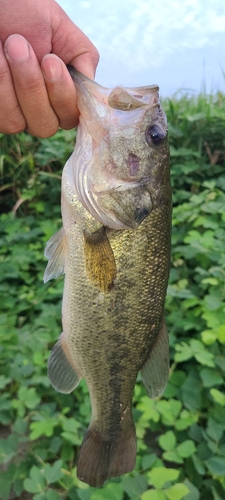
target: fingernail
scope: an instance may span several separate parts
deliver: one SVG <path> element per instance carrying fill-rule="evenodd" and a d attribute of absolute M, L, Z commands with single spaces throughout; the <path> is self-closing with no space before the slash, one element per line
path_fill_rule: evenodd
<path fill-rule="evenodd" d="M 51 54 L 44 56 L 43 60 L 41 65 L 44 76 L 47 80 L 52 81 L 59 79 L 62 75 L 63 74 L 63 70 L 62 65 L 59 59 L 55 57 Z"/>
<path fill-rule="evenodd" d="M 29 56 L 30 52 L 29 51 L 29 45 L 26 39 L 20 35 L 14 34 L 16 35 L 10 35 L 8 38 L 5 43 L 4 48 L 7 58 L 12 60 L 13 61 L 21 61 L 26 60 Z"/>

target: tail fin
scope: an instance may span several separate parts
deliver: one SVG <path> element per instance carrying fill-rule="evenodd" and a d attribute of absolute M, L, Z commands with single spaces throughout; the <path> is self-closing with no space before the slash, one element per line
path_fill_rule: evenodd
<path fill-rule="evenodd" d="M 105 441 L 99 433 L 89 428 L 83 442 L 78 459 L 77 476 L 80 480 L 90 485 L 90 486 L 99 487 L 103 485 L 106 480 L 112 477 L 119 476 L 124 473 L 130 472 L 135 467 L 136 453 L 136 438 L 134 426 L 132 426 L 129 433 L 125 435 L 122 434 L 116 438 L 116 441 Z"/>

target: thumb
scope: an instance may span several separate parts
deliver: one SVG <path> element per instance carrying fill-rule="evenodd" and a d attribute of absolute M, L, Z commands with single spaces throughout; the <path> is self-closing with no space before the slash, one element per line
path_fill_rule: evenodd
<path fill-rule="evenodd" d="M 57 4 L 58 7 L 55 13 L 52 25 L 52 52 L 62 59 L 65 64 L 71 64 L 78 70 L 87 76 L 92 79 L 94 78 L 96 69 L 99 59 L 99 54 L 96 48 L 88 38 L 71 20 L 59 5 Z"/>

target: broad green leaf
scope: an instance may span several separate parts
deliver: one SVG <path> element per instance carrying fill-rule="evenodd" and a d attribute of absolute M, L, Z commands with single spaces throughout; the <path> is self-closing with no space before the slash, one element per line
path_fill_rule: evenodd
<path fill-rule="evenodd" d="M 81 500 L 90 500 L 93 493 L 97 491 L 92 487 L 88 487 L 88 485 L 85 483 L 78 482 L 78 489 L 76 490 L 77 492 L 78 498 Z M 83 488 L 83 484 L 85 484 L 87 487 Z"/>
<path fill-rule="evenodd" d="M 91 500 L 105 500 L 107 497 L 107 500 L 122 500 L 123 498 L 123 490 L 121 485 L 117 483 L 108 483 L 106 486 L 100 489 L 96 490 L 91 496 Z"/>
<path fill-rule="evenodd" d="M 152 465 L 155 461 L 157 457 L 155 453 L 151 453 L 153 454 L 145 455 L 143 456 L 142 461 L 142 469 L 150 469 Z"/>
<path fill-rule="evenodd" d="M 196 448 L 194 442 L 191 440 L 187 440 L 178 445 L 176 449 L 178 453 L 182 458 L 186 458 L 192 455 L 196 450 Z"/>
<path fill-rule="evenodd" d="M 171 411 L 176 418 L 178 416 L 180 412 L 182 407 L 182 403 L 176 399 L 171 398 L 169 402 L 170 407 Z M 159 403 L 160 405 L 160 402 Z"/>
<path fill-rule="evenodd" d="M 33 497 L 33 500 L 46 500 L 46 494 L 44 493 L 38 493 L 39 494 L 35 494 Z"/>
<path fill-rule="evenodd" d="M 210 418 L 209 417 L 208 422 L 206 432 L 208 436 L 217 442 L 222 438 L 224 431 L 224 426 L 223 426 L 215 421 L 214 419 Z"/>
<path fill-rule="evenodd" d="M 140 496 L 141 500 L 166 500 L 166 497 L 164 492 L 160 490 L 152 490 L 152 489 L 143 493 L 141 497 Z"/>
<path fill-rule="evenodd" d="M 46 418 L 40 421 L 30 423 L 31 434 L 30 432 L 30 438 L 31 440 L 35 440 L 39 438 L 40 436 L 44 435 L 48 437 L 52 436 L 54 432 L 54 428 L 58 425 L 59 425 L 59 422 L 57 417 L 54 417 L 50 418 Z"/>
<path fill-rule="evenodd" d="M 208 352 L 205 348 L 204 344 L 200 341 L 196 339 L 192 339 L 190 342 L 190 346 L 197 361 L 198 361 L 202 364 L 208 366 L 215 366 L 214 359 L 214 357 L 212 353 Z"/>
<path fill-rule="evenodd" d="M 165 426 L 166 425 L 172 425 L 175 421 L 175 419 L 179 413 L 182 406 L 181 402 L 174 399 L 170 399 L 169 401 L 162 399 L 155 404 L 157 404 L 157 408 L 162 416 L 162 420 Z"/>
<path fill-rule="evenodd" d="M 66 416 L 62 416 L 61 419 L 64 432 L 65 431 L 69 431 L 67 432 L 75 433 L 79 428 L 80 430 L 81 425 L 79 421 L 73 418 L 67 418 Z M 70 408 L 69 409 L 70 411 Z M 68 412 L 68 409 L 67 410 Z"/>
<path fill-rule="evenodd" d="M 166 397 L 164 398 L 169 399 L 173 397 L 176 397 L 178 393 L 178 387 L 177 387 L 169 382 L 168 382 L 165 391 L 164 389 L 163 397 Z"/>
<path fill-rule="evenodd" d="M 207 459 L 205 462 L 209 470 L 213 475 L 218 476 L 224 476 L 225 472 L 225 457 L 222 457 L 214 456 L 212 457 Z"/>
<path fill-rule="evenodd" d="M 209 310 L 209 311 L 213 311 L 218 310 L 221 305 L 221 299 L 218 297 L 214 295 L 206 295 L 204 299 L 205 304 L 205 308 Z"/>
<path fill-rule="evenodd" d="M 163 453 L 163 457 L 166 461 L 170 462 L 181 463 L 179 464 L 183 463 L 183 459 L 179 454 L 175 448 L 174 450 L 166 451 Z"/>
<path fill-rule="evenodd" d="M 200 370 L 200 376 L 202 380 L 204 387 L 211 387 L 216 385 L 220 385 L 223 383 L 223 379 L 218 372 L 218 371 L 208 368 L 202 368 L 204 369 Z"/>
<path fill-rule="evenodd" d="M 195 413 L 188 412 L 187 410 L 183 410 L 180 415 L 178 420 L 175 423 L 175 428 L 178 430 L 183 430 L 189 427 L 198 420 L 198 415 Z"/>
<path fill-rule="evenodd" d="M 225 395 L 220 391 L 216 389 L 211 389 L 210 392 L 211 395 L 216 402 L 217 403 L 221 405 L 221 406 L 225 406 Z"/>
<path fill-rule="evenodd" d="M 184 496 L 184 500 L 199 500 L 200 498 L 200 493 L 196 486 L 186 478 L 184 482 L 184 483 L 187 487 L 189 489 L 189 493 L 188 493 Z"/>
<path fill-rule="evenodd" d="M 176 352 L 174 358 L 176 362 L 182 362 L 188 360 L 193 357 L 193 352 L 191 348 L 187 343 L 183 342 L 180 344 L 176 344 L 175 346 Z"/>
<path fill-rule="evenodd" d="M 201 336 L 202 340 L 205 345 L 210 345 L 214 343 L 217 339 L 217 334 L 215 330 L 210 330 L 208 329 L 201 332 Z"/>
<path fill-rule="evenodd" d="M 18 399 L 13 399 L 12 402 L 12 407 L 16 409 L 17 411 L 18 416 L 20 417 L 24 417 L 26 411 L 24 402 Z"/>
<path fill-rule="evenodd" d="M 18 392 L 18 398 L 24 402 L 28 409 L 34 409 L 39 403 L 40 402 L 40 398 L 37 394 L 35 388 L 29 388 L 22 386 L 21 386 Z"/>
<path fill-rule="evenodd" d="M 221 497 L 216 489 L 217 488 L 212 487 L 213 499 L 214 500 L 223 500 L 223 498 Z"/>
<path fill-rule="evenodd" d="M 7 377 L 4 376 L 6 375 L 0 375 L 0 390 L 4 389 L 11 381 L 11 378 Z"/>
<path fill-rule="evenodd" d="M 72 432 L 66 431 L 61 433 L 62 438 L 63 438 L 69 442 L 70 443 L 74 445 L 80 445 L 82 441 L 81 437 L 78 436 L 77 432 Z"/>
<path fill-rule="evenodd" d="M 57 491 L 50 489 L 46 492 L 45 496 L 46 498 L 46 500 L 63 500 L 63 496 L 59 493 Z"/>
<path fill-rule="evenodd" d="M 181 483 L 178 483 L 165 490 L 166 492 L 166 496 L 168 499 L 169 500 L 180 500 L 184 498 L 189 492 L 189 490 L 187 486 L 185 484 Z"/>
<path fill-rule="evenodd" d="M 51 439 L 50 444 L 50 448 L 49 448 L 52 454 L 53 453 L 55 456 L 58 453 L 61 447 L 62 443 L 62 439 L 58 436 L 55 436 Z"/>
<path fill-rule="evenodd" d="M 218 328 L 218 339 L 221 344 L 224 344 L 225 342 L 225 324 L 221 325 Z"/>
<path fill-rule="evenodd" d="M 11 464 L 6 471 L 1 471 L 0 488 L 0 498 L 3 500 L 8 500 L 12 485 L 16 470 L 16 466 L 13 464 Z"/>
<path fill-rule="evenodd" d="M 210 278 L 206 278 L 202 280 L 202 283 L 205 284 L 210 284 L 214 286 L 215 284 L 215 286 L 219 284 L 218 279 L 213 277 L 208 277 Z"/>
<path fill-rule="evenodd" d="M 160 436 L 159 439 L 159 443 L 162 449 L 166 451 L 174 449 L 176 445 L 176 437 L 172 430 L 165 433 L 165 434 Z"/>
<path fill-rule="evenodd" d="M 196 470 L 200 475 L 204 475 L 205 473 L 205 467 L 202 461 L 197 454 L 194 453 L 191 458 L 192 458 L 192 460 L 194 464 Z"/>
<path fill-rule="evenodd" d="M 148 486 L 147 480 L 145 476 L 138 473 L 135 477 L 127 476 L 126 475 L 122 477 L 121 485 L 124 490 L 129 496 L 132 500 L 134 496 L 137 496 L 139 499 L 141 495 L 147 488 Z"/>
<path fill-rule="evenodd" d="M 25 419 L 19 418 L 17 418 L 13 426 L 13 431 L 18 434 L 23 435 L 25 435 L 28 427 L 28 423 Z"/>
<path fill-rule="evenodd" d="M 201 398 L 202 384 L 199 378 L 199 376 L 196 370 L 191 370 L 187 375 L 186 379 L 181 389 L 181 394 L 182 400 L 186 408 L 187 408 L 192 411 L 197 411 L 201 406 Z"/>
<path fill-rule="evenodd" d="M 180 370 L 176 370 L 176 371 L 172 373 L 170 378 L 170 382 L 179 387 L 182 385 L 186 377 L 186 376 L 185 372 Z"/>
<path fill-rule="evenodd" d="M 180 471 L 171 468 L 171 469 L 163 467 L 156 467 L 149 471 L 147 475 L 150 480 L 150 483 L 156 488 L 162 488 L 165 484 L 165 483 L 169 481 L 173 481 L 177 479 L 180 473 Z"/>
<path fill-rule="evenodd" d="M 195 354 L 195 356 L 196 360 L 203 365 L 210 367 L 214 367 L 215 366 L 214 357 L 212 353 L 206 351 L 202 351 Z"/>
<path fill-rule="evenodd" d="M 49 464 L 45 464 L 44 469 L 44 473 L 47 483 L 52 483 L 57 482 L 63 475 L 63 471 L 62 473 L 61 469 L 63 463 L 62 460 L 57 460 L 52 466 Z"/>
<path fill-rule="evenodd" d="M 30 471 L 30 477 L 25 479 L 24 482 L 24 487 L 26 491 L 33 493 L 40 493 L 44 491 L 45 485 L 45 479 L 43 474 L 38 467 L 34 466 L 33 465 Z"/>
<path fill-rule="evenodd" d="M 213 329 L 218 328 L 224 321 L 224 316 L 221 317 L 221 314 L 217 311 L 216 315 L 214 311 L 210 311 L 205 309 L 203 312 L 202 316 L 203 318 L 206 322 L 207 327 Z"/>
<path fill-rule="evenodd" d="M 160 418 L 159 412 L 157 410 L 155 401 L 150 399 L 146 396 L 143 396 L 140 401 L 137 405 L 137 409 L 144 413 L 142 414 L 141 419 L 142 421 L 142 419 L 152 420 L 155 422 L 158 422 Z"/>
<path fill-rule="evenodd" d="M 9 462 L 16 454 L 18 447 L 18 442 L 19 442 L 18 438 L 15 434 L 11 434 L 7 439 L 0 439 L 0 463 L 4 463 L 5 464 Z"/>

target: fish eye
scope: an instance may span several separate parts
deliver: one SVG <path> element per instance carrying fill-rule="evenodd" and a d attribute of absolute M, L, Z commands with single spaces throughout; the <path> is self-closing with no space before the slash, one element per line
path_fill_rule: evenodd
<path fill-rule="evenodd" d="M 152 125 L 147 128 L 145 133 L 147 142 L 151 146 L 158 146 L 162 144 L 164 140 L 166 135 L 163 132 L 157 125 Z"/>

